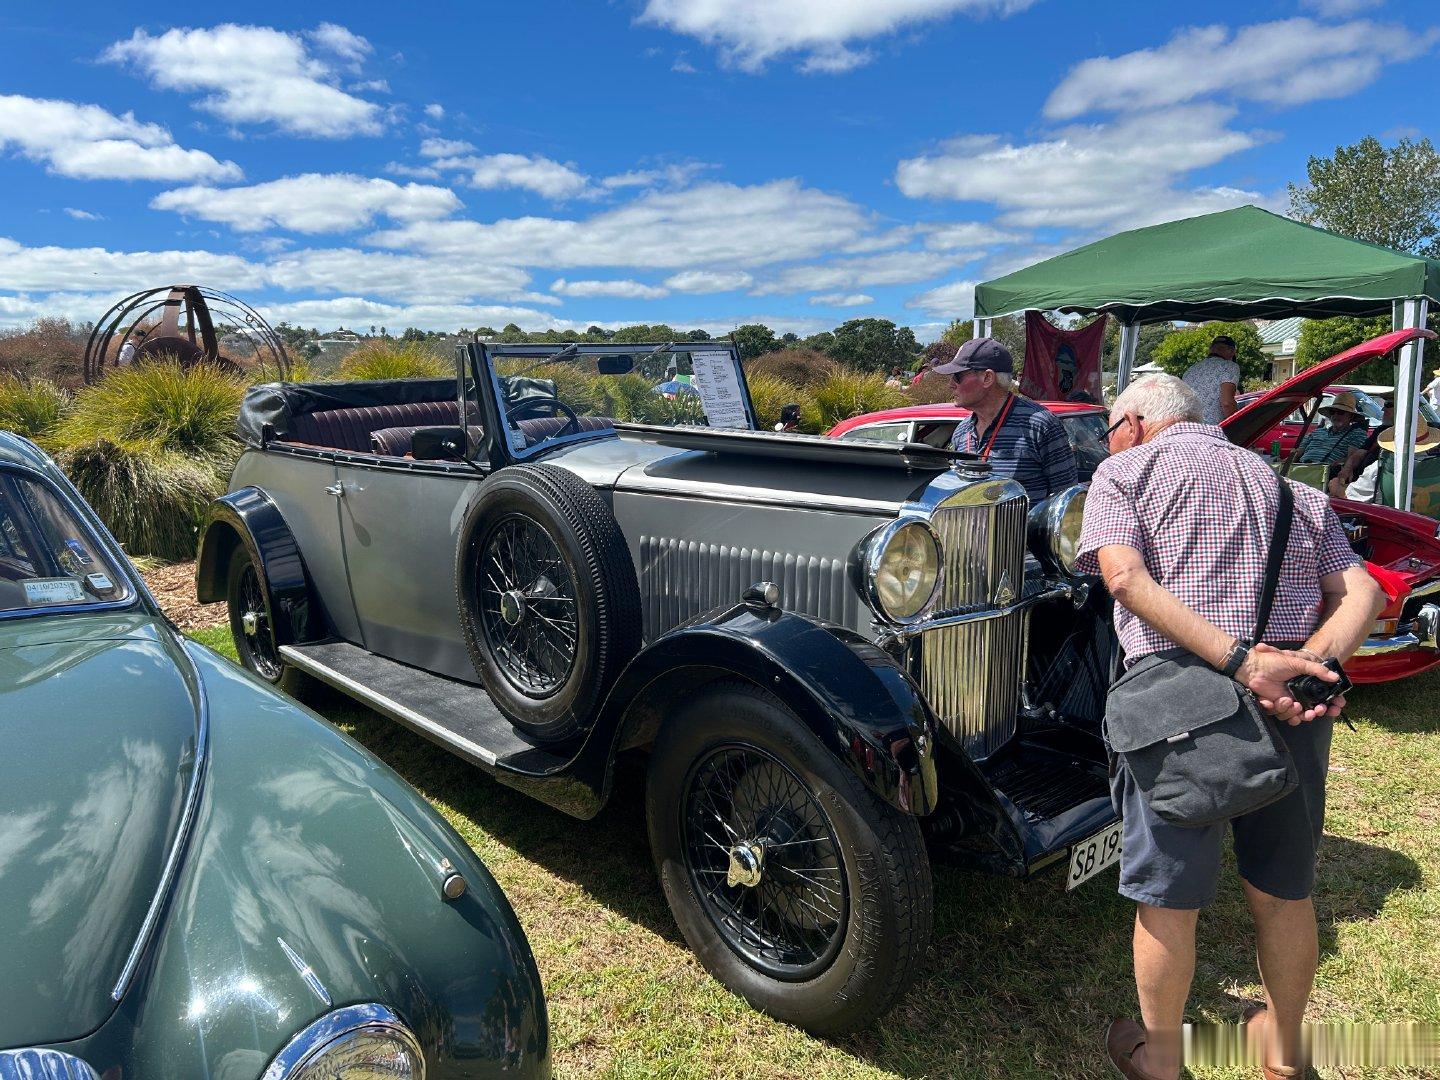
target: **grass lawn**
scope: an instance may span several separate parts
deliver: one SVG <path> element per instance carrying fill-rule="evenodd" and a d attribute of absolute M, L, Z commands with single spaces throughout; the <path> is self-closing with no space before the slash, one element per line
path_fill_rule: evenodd
<path fill-rule="evenodd" d="M 756 1013 L 709 978 L 686 948 L 668 912 L 646 846 L 641 769 L 628 762 L 610 805 L 592 822 L 577 822 L 500 785 L 408 731 L 336 696 L 316 701 L 323 714 L 393 766 L 432 801 L 487 863 L 516 909 L 536 955 L 548 996 L 558 1077 L 981 1077 L 1099 1077 L 1112 1075 L 1098 1044 L 1108 1019 L 1136 1013 L 1128 963 L 1132 907 L 1115 894 L 1113 872 L 1066 896 L 1060 871 L 1023 883 L 944 868 L 936 870 L 936 930 L 928 964 L 911 994 L 874 1029 L 840 1041 L 822 1041 Z M 1318 890 L 1322 958 L 1310 1018 L 1314 1022 L 1415 1020 L 1440 1025 L 1440 672 L 1384 689 L 1362 689 L 1352 696 L 1354 732 L 1337 726 Z M 1232 867 L 1218 903 L 1201 918 L 1198 970 L 1188 1018 L 1197 1022 L 1237 1022 L 1242 1000 L 1259 996 L 1248 917 Z M 233 657 L 227 628 L 195 633 L 196 638 Z M 1435 1075 L 1433 1070 L 1383 1073 L 1348 1070 L 1324 1076 Z M 1258 1075 L 1236 1070 L 1200 1070 L 1196 1076 L 1224 1078 Z"/>

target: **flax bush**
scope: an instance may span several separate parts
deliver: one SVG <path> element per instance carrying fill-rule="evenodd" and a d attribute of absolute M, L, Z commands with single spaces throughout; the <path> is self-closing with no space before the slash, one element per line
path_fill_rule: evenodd
<path fill-rule="evenodd" d="M 225 481 L 213 466 L 179 452 L 161 449 L 151 442 L 126 446 L 102 439 L 63 452 L 61 462 L 72 481 L 130 555 L 151 555 L 168 560 L 183 560 L 195 557 L 199 525 L 210 501 L 224 491 Z"/>
<path fill-rule="evenodd" d="M 31 379 L 12 375 L 0 375 L 0 429 L 8 430 L 48 447 L 57 428 L 74 406 L 69 392 L 53 381 L 42 378 Z"/>
<path fill-rule="evenodd" d="M 340 364 L 335 376 L 337 380 L 346 381 L 431 378 L 443 378 L 453 374 L 455 368 L 437 350 L 421 342 L 380 339 L 366 342 L 347 355 Z"/>
<path fill-rule="evenodd" d="M 824 431 L 840 421 L 861 414 L 905 405 L 909 401 L 904 393 L 887 387 L 883 375 L 843 372 L 831 376 L 813 388 L 812 393 L 818 417 L 819 430 Z"/>
<path fill-rule="evenodd" d="M 799 404 L 801 423 L 799 430 L 812 433 L 819 431 L 819 411 L 807 391 L 788 380 L 778 376 L 755 372 L 747 376 L 747 383 L 755 411 L 758 426 L 763 430 L 772 429 L 779 420 L 782 408 L 788 404 Z"/>

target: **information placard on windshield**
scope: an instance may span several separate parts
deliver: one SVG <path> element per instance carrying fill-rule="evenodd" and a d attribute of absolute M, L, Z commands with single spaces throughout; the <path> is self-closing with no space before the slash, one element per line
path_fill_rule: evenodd
<path fill-rule="evenodd" d="M 727 352 L 697 352 L 691 354 L 693 369 L 692 384 L 699 395 L 710 427 L 744 429 L 749 426 L 743 393 L 731 354 Z"/>

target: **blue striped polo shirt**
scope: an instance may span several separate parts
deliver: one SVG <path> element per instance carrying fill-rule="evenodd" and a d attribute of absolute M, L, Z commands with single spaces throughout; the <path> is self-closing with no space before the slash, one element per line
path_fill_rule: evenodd
<path fill-rule="evenodd" d="M 1003 425 L 995 437 L 988 461 L 995 475 L 1014 479 L 1023 485 L 1032 505 L 1077 483 L 1078 477 L 1075 456 L 1061 424 L 1048 410 L 1026 398 L 1016 395 Z M 952 437 L 952 448 L 978 454 L 990 438 L 993 425 L 977 435 L 973 413 L 958 424 Z"/>

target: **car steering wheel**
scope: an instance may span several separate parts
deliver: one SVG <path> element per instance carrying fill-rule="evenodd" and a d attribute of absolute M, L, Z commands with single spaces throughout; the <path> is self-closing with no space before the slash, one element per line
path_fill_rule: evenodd
<path fill-rule="evenodd" d="M 506 423 L 513 426 L 530 414 L 545 409 L 554 409 L 566 415 L 567 423 L 548 438 L 557 438 L 580 430 L 580 419 L 574 410 L 558 398 L 553 396 L 533 396 L 525 399 L 509 409 L 505 415 Z"/>

